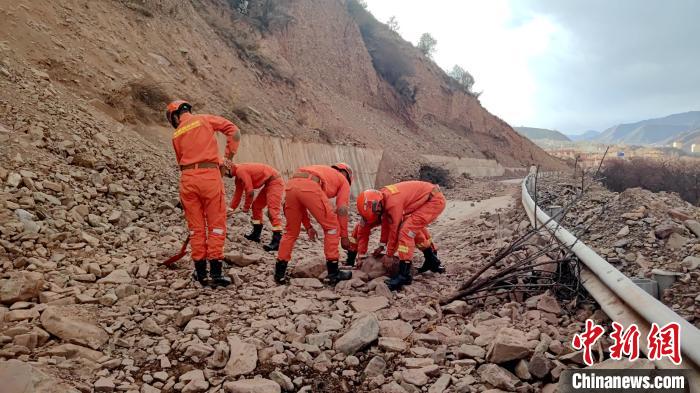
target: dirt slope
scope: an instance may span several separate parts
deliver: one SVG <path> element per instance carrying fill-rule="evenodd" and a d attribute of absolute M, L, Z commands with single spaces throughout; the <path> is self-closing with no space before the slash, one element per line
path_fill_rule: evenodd
<path fill-rule="evenodd" d="M 415 170 L 414 152 L 498 159 L 504 166 L 515 167 L 537 162 L 552 168 L 561 164 L 515 132 L 507 124 L 484 110 L 476 99 L 454 87 L 438 67 L 418 54 L 408 43 L 396 38 L 400 56 L 412 68 L 404 80 L 412 93 L 410 100 L 375 69 L 376 63 L 356 19 L 344 1 L 296 0 L 282 3 L 262 18 L 252 5 L 248 16 L 240 15 L 226 1 L 208 0 L 197 2 L 174 0 L 149 1 L 119 0 L 96 2 L 75 0 L 8 2 L 0 12 L 5 22 L 0 30 L 4 68 L 27 67 L 48 75 L 54 89 L 70 93 L 65 105 L 83 105 L 87 113 L 106 113 L 113 121 L 105 131 L 112 134 L 123 124 L 167 145 L 169 132 L 162 119 L 162 106 L 169 98 L 180 97 L 192 100 L 198 109 L 226 114 L 239 122 L 245 132 L 290 137 L 303 140 L 348 144 L 392 149 L 390 158 L 405 176 Z M 1 92 L 12 101 L 13 97 L 5 91 Z M 372 47 L 373 55 L 382 48 Z"/>

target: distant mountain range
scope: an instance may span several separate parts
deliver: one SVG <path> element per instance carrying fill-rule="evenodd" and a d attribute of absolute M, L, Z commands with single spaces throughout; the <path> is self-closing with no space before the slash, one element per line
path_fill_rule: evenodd
<path fill-rule="evenodd" d="M 520 134 L 531 140 L 531 141 L 544 140 L 554 141 L 571 142 L 571 139 L 559 131 L 541 128 L 525 127 L 514 127 L 515 130 Z"/>
<path fill-rule="evenodd" d="M 573 141 L 585 141 L 592 140 L 596 138 L 601 134 L 599 131 L 592 130 L 588 130 L 580 134 L 572 135 L 566 135 Z"/>
<path fill-rule="evenodd" d="M 674 142 L 690 143 L 700 136 L 700 111 L 693 111 L 683 113 L 673 114 L 665 117 L 645 120 L 634 123 L 621 124 L 608 128 L 591 141 L 595 142 L 610 144 L 649 145 L 670 145 Z"/>

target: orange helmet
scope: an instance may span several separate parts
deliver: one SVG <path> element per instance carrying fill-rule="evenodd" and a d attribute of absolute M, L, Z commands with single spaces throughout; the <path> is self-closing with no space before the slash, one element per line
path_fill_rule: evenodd
<path fill-rule="evenodd" d="M 181 110 L 191 111 L 192 106 L 189 102 L 182 100 L 177 100 L 168 104 L 167 107 L 166 117 L 170 124 L 175 128 L 177 128 L 179 124 L 179 120 L 175 115 L 179 115 Z"/>
<path fill-rule="evenodd" d="M 348 164 L 340 162 L 342 163 L 337 163 L 331 166 L 333 168 L 341 172 L 344 172 L 344 174 L 350 185 L 352 185 L 353 175 L 353 170 Z"/>
<path fill-rule="evenodd" d="M 369 189 L 360 193 L 357 198 L 357 209 L 362 218 L 368 223 L 374 223 L 380 218 L 383 208 L 382 204 L 383 196 L 381 192 L 375 189 Z"/>

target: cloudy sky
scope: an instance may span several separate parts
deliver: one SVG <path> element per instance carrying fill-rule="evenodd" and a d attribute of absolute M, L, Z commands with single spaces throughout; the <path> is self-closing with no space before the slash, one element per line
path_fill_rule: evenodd
<path fill-rule="evenodd" d="M 383 23 L 394 15 L 400 24 L 399 34 L 415 44 L 422 33 L 429 32 L 438 40 L 435 61 L 447 71 L 457 63 L 471 72 L 476 79 L 475 90 L 483 90 L 481 101 L 485 107 L 514 126 L 523 125 L 555 129 L 570 133 L 579 133 L 589 129 L 602 130 L 612 125 L 692 110 L 700 109 L 700 0 L 468 0 L 367 0 L 369 10 Z"/>

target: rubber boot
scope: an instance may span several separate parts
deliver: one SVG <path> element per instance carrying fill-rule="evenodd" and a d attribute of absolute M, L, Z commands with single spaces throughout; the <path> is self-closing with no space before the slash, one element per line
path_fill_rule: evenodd
<path fill-rule="evenodd" d="M 261 234 L 263 226 L 262 224 L 253 224 L 253 228 L 251 232 L 251 233 L 244 235 L 245 238 L 251 241 L 260 243 L 261 239 Z"/>
<path fill-rule="evenodd" d="M 356 251 L 348 251 L 347 254 L 347 258 L 345 262 L 345 265 L 348 266 L 354 266 L 356 261 L 357 253 Z"/>
<path fill-rule="evenodd" d="M 437 252 L 433 250 L 432 246 L 427 248 L 428 249 L 423 250 L 424 257 L 425 259 L 423 264 L 418 270 L 419 273 L 424 273 L 430 271 L 437 273 L 444 273 L 445 270 L 437 256 Z"/>
<path fill-rule="evenodd" d="M 211 287 L 225 287 L 231 284 L 231 279 L 222 274 L 223 261 L 219 260 L 210 260 L 210 267 Z"/>
<path fill-rule="evenodd" d="M 411 267 L 411 263 L 407 261 L 399 261 L 399 270 L 398 274 L 394 277 L 385 281 L 390 290 L 394 291 L 399 290 L 405 285 L 408 285 L 412 283 Z"/>
<path fill-rule="evenodd" d="M 274 279 L 277 284 L 285 284 L 287 280 L 286 273 L 288 262 L 279 260 L 276 262 L 274 274 Z"/>
<path fill-rule="evenodd" d="M 193 279 L 199 282 L 203 286 L 208 285 L 207 274 L 207 260 L 198 260 L 194 262 L 195 269 L 193 273 Z"/>
<path fill-rule="evenodd" d="M 272 251 L 276 251 L 279 249 L 279 245 L 282 237 L 282 232 L 280 231 L 273 231 L 272 234 L 272 238 L 270 244 L 266 245 L 263 246 L 264 250 L 269 252 Z"/>
<path fill-rule="evenodd" d="M 340 270 L 338 265 L 338 261 L 327 261 L 326 266 L 327 264 L 328 278 L 331 285 L 335 285 L 341 281 L 348 280 L 352 277 L 352 273 L 348 271 L 344 271 Z"/>

